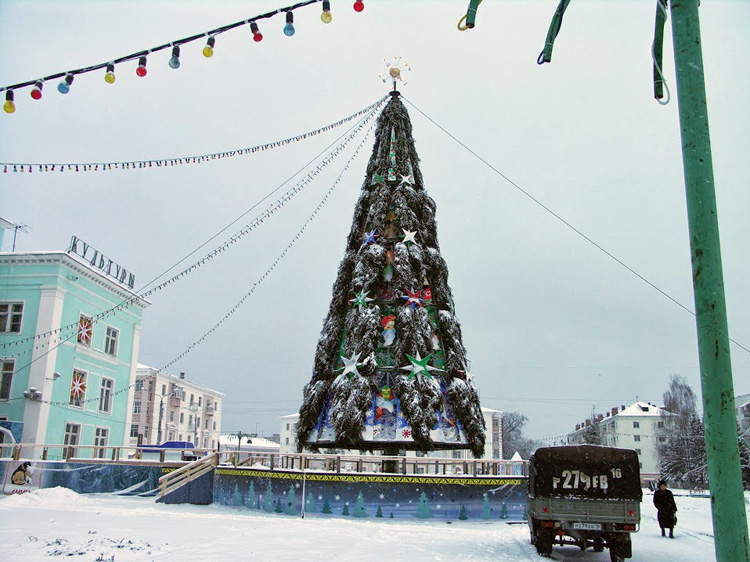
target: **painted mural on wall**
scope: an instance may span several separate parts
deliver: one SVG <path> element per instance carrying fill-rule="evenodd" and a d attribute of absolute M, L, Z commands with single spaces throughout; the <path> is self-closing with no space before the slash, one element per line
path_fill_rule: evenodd
<path fill-rule="evenodd" d="M 155 496 L 158 486 L 158 478 L 162 475 L 161 466 L 132 466 L 112 464 L 87 464 L 56 462 L 4 461 L 1 463 L 4 474 L 3 494 L 20 493 L 40 488 L 64 487 L 79 493 L 116 493 L 135 495 Z M 21 484 L 21 475 L 17 468 L 28 463 L 28 483 Z"/>
<path fill-rule="evenodd" d="M 303 507 L 306 517 L 336 517 L 463 520 L 485 521 L 492 520 L 522 521 L 526 519 L 527 488 L 525 479 L 502 477 L 469 478 L 432 476 L 337 474 L 307 473 L 288 472 L 248 469 L 221 468 L 216 471 L 213 502 L 273 514 L 301 516 Z"/>
<path fill-rule="evenodd" d="M 8 462 L 3 479 L 3 494 L 8 495 L 28 493 L 41 487 L 43 468 L 43 463 L 37 463 L 25 460 Z"/>

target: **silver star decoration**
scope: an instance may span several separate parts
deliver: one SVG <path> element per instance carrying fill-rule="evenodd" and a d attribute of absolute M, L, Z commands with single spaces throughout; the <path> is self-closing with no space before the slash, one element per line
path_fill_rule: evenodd
<path fill-rule="evenodd" d="M 401 175 L 401 178 L 400 185 L 402 185 L 406 183 L 413 184 L 413 179 L 411 175 L 410 174 L 408 175 Z"/>
<path fill-rule="evenodd" d="M 415 237 L 417 233 L 417 231 L 409 231 L 405 229 L 402 229 L 404 236 L 402 242 L 405 243 L 409 242 L 416 243 Z"/>
<path fill-rule="evenodd" d="M 341 356 L 341 360 L 343 361 L 344 365 L 344 369 L 341 375 L 348 375 L 350 379 L 355 375 L 357 376 L 361 376 L 357 368 L 362 365 L 357 363 L 362 352 L 356 354 L 352 353 L 352 357 L 348 358 Z"/>

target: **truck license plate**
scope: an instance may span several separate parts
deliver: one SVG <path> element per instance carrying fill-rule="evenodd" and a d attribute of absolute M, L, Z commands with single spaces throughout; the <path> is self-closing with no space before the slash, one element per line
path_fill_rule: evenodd
<path fill-rule="evenodd" d="M 582 530 L 601 531 L 602 529 L 602 525 L 597 523 L 590 523 L 576 522 L 572 524 L 574 529 Z"/>

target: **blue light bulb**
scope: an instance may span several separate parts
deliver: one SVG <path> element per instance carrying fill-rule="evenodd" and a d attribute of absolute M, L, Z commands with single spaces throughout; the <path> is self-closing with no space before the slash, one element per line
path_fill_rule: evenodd
<path fill-rule="evenodd" d="M 293 36 L 295 33 L 295 29 L 293 23 L 293 14 L 290 10 L 286 14 L 286 24 L 283 29 L 284 34 L 289 37 Z"/>
<path fill-rule="evenodd" d="M 72 84 L 74 77 L 72 74 L 68 73 L 65 77 L 64 80 L 59 83 L 57 87 L 58 91 L 62 94 L 68 94 L 70 90 L 70 85 Z"/>
<path fill-rule="evenodd" d="M 172 56 L 168 63 L 171 69 L 178 69 L 180 66 L 180 62 L 179 58 L 180 54 L 180 46 L 174 46 L 172 52 Z"/>

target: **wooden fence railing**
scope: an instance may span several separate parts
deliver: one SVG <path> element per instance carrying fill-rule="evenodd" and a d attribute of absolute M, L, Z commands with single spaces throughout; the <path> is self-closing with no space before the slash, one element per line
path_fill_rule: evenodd
<path fill-rule="evenodd" d="M 189 463 L 159 478 L 159 486 L 158 497 L 161 498 L 173 491 L 209 472 L 219 463 L 219 454 L 215 452 Z"/>

